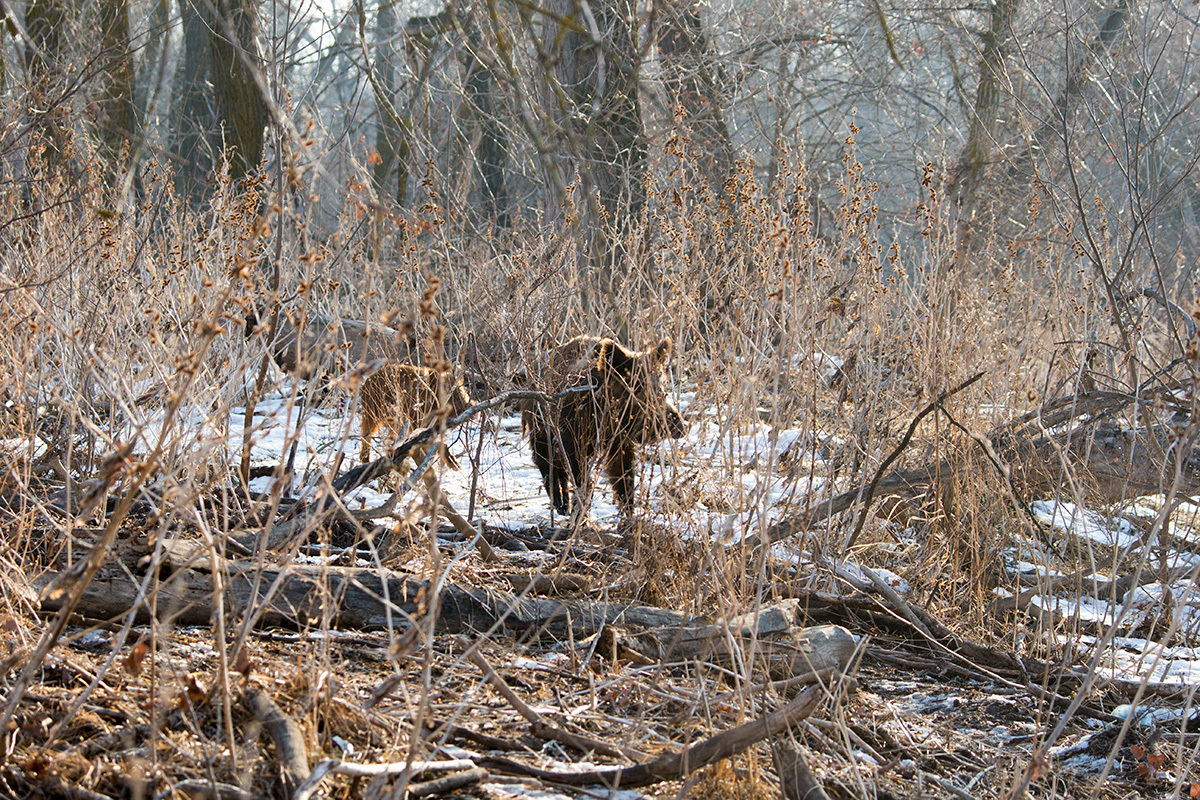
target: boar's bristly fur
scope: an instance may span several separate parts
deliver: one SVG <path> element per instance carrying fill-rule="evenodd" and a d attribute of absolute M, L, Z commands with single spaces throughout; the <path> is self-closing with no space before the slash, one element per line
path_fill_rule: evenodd
<path fill-rule="evenodd" d="M 569 484 L 574 484 L 577 494 L 585 494 L 592 462 L 599 461 L 613 486 L 616 503 L 623 514 L 628 515 L 633 509 L 637 446 L 654 444 L 666 438 L 681 438 L 686 431 L 685 423 L 661 386 L 661 373 L 673 350 L 669 337 L 647 351 L 630 351 L 612 339 L 582 336 L 571 340 L 554 350 L 538 383 L 550 392 L 590 386 L 589 390 L 569 392 L 546 408 L 526 407 L 522 413 L 523 426 L 529 436 L 532 452 L 551 502 L 558 513 L 566 515 L 570 508 Z"/>
<path fill-rule="evenodd" d="M 404 427 L 413 428 L 429 425 L 441 415 L 447 417 L 461 413 L 472 404 L 460 379 L 456 380 L 452 374 L 439 372 L 431 368 L 400 364 L 389 364 L 382 367 L 365 380 L 360 391 L 361 439 L 360 459 L 364 462 L 369 461 L 369 441 L 379 427 L 385 427 L 396 436 Z M 457 462 L 442 445 L 442 457 L 452 469 L 457 469 Z M 414 451 L 414 459 L 419 462 L 423 457 L 424 447 L 419 454 Z"/>

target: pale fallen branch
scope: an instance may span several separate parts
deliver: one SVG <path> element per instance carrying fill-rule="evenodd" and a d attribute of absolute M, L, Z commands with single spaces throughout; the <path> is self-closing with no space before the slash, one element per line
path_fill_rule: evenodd
<path fill-rule="evenodd" d="M 414 798 L 445 795 L 447 793 L 463 787 L 481 782 L 488 777 L 488 773 L 485 769 L 477 767 L 468 770 L 452 773 L 444 777 L 422 782 L 409 784 L 407 791 L 407 797 Z"/>
<path fill-rule="evenodd" d="M 192 800 L 256 800 L 256 795 L 237 786 L 225 783 L 198 779 L 189 779 L 177 783 L 155 796 L 155 800 L 165 800 L 175 794 L 181 794 Z"/>
<path fill-rule="evenodd" d="M 315 765 L 307 779 L 290 796 L 291 800 L 309 800 L 316 792 L 325 777 L 332 774 L 354 777 L 365 777 L 372 778 L 384 775 L 418 775 L 423 773 L 453 771 L 471 771 L 477 768 L 475 763 L 467 759 L 459 759 L 436 761 L 420 761 L 379 764 L 366 764 L 347 762 L 337 759 L 324 759 Z"/>

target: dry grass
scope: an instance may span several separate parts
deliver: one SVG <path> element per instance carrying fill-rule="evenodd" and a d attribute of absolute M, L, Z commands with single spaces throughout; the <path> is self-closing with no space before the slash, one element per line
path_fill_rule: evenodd
<path fill-rule="evenodd" d="M 801 165 L 782 162 L 775 185 L 762 188 L 744 165 L 724 206 L 703 186 L 684 187 L 679 154 L 660 152 L 653 206 L 608 303 L 593 273 L 577 264 L 573 237 L 528 225 L 503 242 L 468 239 L 429 211 L 401 230 L 382 225 L 364 234 L 350 219 L 328 235 L 308 230 L 302 203 L 284 203 L 261 186 L 243 196 L 222 185 L 204 216 L 181 208 L 165 175 L 151 170 L 136 206 L 96 190 L 27 216 L 17 195 L 0 196 L 0 218 L 10 221 L 0 251 L 0 352 L 3 650 L 9 715 L 7 789 L 23 792 L 52 778 L 103 793 L 160 793 L 184 778 L 215 779 L 267 794 L 272 778 L 258 735 L 235 700 L 244 685 L 266 686 L 300 722 L 312 751 L 335 755 L 346 740 L 369 762 L 426 755 L 449 734 L 420 735 L 427 726 L 454 724 L 516 739 L 515 719 L 462 657 L 462 642 L 396 630 L 344 639 L 318 625 L 285 643 L 252 631 L 253 617 L 221 608 L 210 632 L 135 619 L 71 620 L 72 644 L 36 655 L 43 628 L 32 583 L 81 560 L 109 524 L 113 553 L 140 546 L 159 565 L 167 539 L 196 540 L 216 556 L 230 539 L 276 517 L 285 501 L 282 485 L 263 497 L 246 493 L 225 441 L 240 439 L 234 412 L 277 379 L 241 336 L 245 311 L 279 303 L 341 317 L 412 323 L 423 341 L 468 372 L 476 399 L 511 388 L 512 375 L 533 369 L 549 348 L 579 333 L 614 334 L 642 347 L 667 334 L 678 344 L 669 382 L 703 448 L 663 445 L 655 457 L 672 466 L 653 511 L 615 538 L 602 531 L 572 537 L 598 586 L 612 585 L 613 596 L 725 619 L 789 591 L 835 589 L 838 579 L 806 559 L 799 568 L 753 555 L 777 487 L 798 513 L 814 478 L 841 489 L 867 483 L 915 413 L 942 391 L 983 369 L 984 380 L 946 403 L 953 417 L 978 434 L 1088 380 L 1117 386 L 1130 368 L 1108 345 L 1105 311 L 1095 289 L 1049 266 L 1070 259 L 1065 245 L 1025 249 L 998 240 L 969 258 L 956 252 L 949 210 L 930 179 L 919 209 L 885 242 L 869 174 L 849 144 L 834 238 L 816 239 L 800 202 L 808 195 Z M 889 568 L 912 583 L 911 603 L 933 610 L 956 634 L 1042 659 L 1061 652 L 1055 629 L 991 613 L 992 589 L 1013 586 L 1004 559 L 1031 534 L 997 474 L 969 438 L 934 413 L 896 466 L 948 461 L 960 468 L 937 494 L 906 506 L 903 526 L 872 516 L 850 552 L 843 551 L 854 520 L 849 512 L 787 542 L 782 551 Z M 682 662 L 651 671 L 609 660 L 586 643 L 571 642 L 569 665 L 513 676 L 529 700 L 580 710 L 576 722 L 592 735 L 652 751 L 741 722 L 763 710 L 753 674 Z M 857 731 L 838 700 L 826 716 L 834 727 L 811 726 L 801 737 L 848 791 L 912 791 L 913 781 L 856 768 Z M 759 798 L 775 793 L 769 764 L 754 752 L 690 780 L 683 797 Z M 420 541 L 394 547 L 389 563 L 425 578 L 480 585 L 496 579 L 471 553 L 444 555 Z M 821 447 L 827 457 L 780 463 L 773 449 L 745 450 L 742 437 L 760 426 Z M 285 414 L 304 414 L 301 402 L 353 403 L 354 380 L 322 397 L 292 383 Z M 384 532 L 332 518 L 314 526 L 312 539 L 326 547 L 341 528 L 368 539 Z M 543 644 L 500 640 L 497 652 L 545 657 Z M 363 702 L 391 674 L 403 675 L 388 700 L 365 709 Z M 701 509 L 732 521 L 727 529 L 708 529 L 695 522 Z M 33 656 L 40 658 L 22 697 L 11 692 Z M 339 452 L 353 452 L 352 412 L 346 411 Z M 988 779 L 976 790 L 997 797 L 1012 781 Z M 157 581 L 144 576 L 146 611 L 155 608 Z M 1055 718 L 1038 705 L 1029 725 L 1052 726 Z M 343 780 L 332 796 L 357 796 L 365 788 Z M 1197 773 L 1189 750 L 1179 772 Z M 1063 571 L 1087 565 L 1079 552 Z M 1012 780 L 1024 764 L 1004 764 Z M 330 477 L 340 459 L 327 453 Z"/>

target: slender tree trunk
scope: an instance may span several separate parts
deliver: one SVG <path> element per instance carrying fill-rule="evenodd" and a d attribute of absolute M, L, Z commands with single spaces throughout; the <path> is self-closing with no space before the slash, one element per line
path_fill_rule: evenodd
<path fill-rule="evenodd" d="M 507 130 L 497 117 L 497 111 L 502 104 L 496 79 L 489 66 L 474 56 L 481 45 L 477 31 L 473 30 L 468 33 L 466 99 L 474 110 L 480 126 L 480 140 L 475 153 L 475 160 L 481 182 L 481 191 L 486 217 L 492 221 L 497 229 L 505 229 L 510 225 L 505 173 L 508 162 L 507 150 L 508 144 Z"/>
<path fill-rule="evenodd" d="M 59 167 L 64 157 L 66 143 L 64 131 L 57 118 L 62 111 L 55 95 L 60 86 L 60 61 L 67 18 L 66 0 L 29 0 L 25 16 L 25 26 L 32 44 L 25 49 L 25 64 L 30 83 L 31 98 L 30 109 L 31 126 L 35 134 L 35 140 L 44 145 L 46 162 Z"/>
<path fill-rule="evenodd" d="M 719 71 L 713 60 L 708 37 L 703 30 L 700 5 L 677 1 L 664 5 L 658 18 L 657 43 L 663 66 L 665 84 L 682 125 L 688 130 L 701 172 L 715 195 L 722 191 L 734 168 L 734 152 L 731 138 L 724 114 L 724 98 L 720 89 Z"/>
<path fill-rule="evenodd" d="M 375 61 L 376 85 L 382 96 L 376 98 L 377 111 L 376 148 L 380 160 L 374 165 L 373 176 L 376 191 L 379 196 L 388 196 L 389 180 L 397 167 L 397 149 L 404 149 L 399 128 L 396 121 L 395 104 L 397 93 L 397 73 L 392 44 L 379 45 L 378 56 Z M 376 17 L 376 34 L 378 42 L 391 42 L 397 33 L 397 19 L 394 0 L 381 0 Z"/>
<path fill-rule="evenodd" d="M 588 207 L 583 231 L 590 236 L 590 260 L 600 273 L 600 288 L 617 312 L 614 290 L 622 281 L 626 259 L 624 241 L 645 207 L 646 145 L 643 136 L 638 82 L 640 70 L 639 51 L 635 43 L 634 9 L 629 0 L 604 0 L 586 5 L 578 0 L 554 0 L 548 3 L 549 16 L 545 36 L 545 49 L 556 62 L 556 79 L 571 107 L 563 108 L 566 144 L 582 182 L 585 207 L 594 196 L 598 207 Z M 593 32 L 598 41 L 577 31 L 577 27 Z M 555 17 L 567 20 L 564 26 Z"/>
<path fill-rule="evenodd" d="M 255 79 L 255 72 L 261 69 L 258 41 L 257 9 L 255 0 L 215 0 L 216 17 L 212 19 L 209 39 L 212 77 L 218 119 L 222 128 L 223 144 L 231 178 L 237 182 L 258 167 L 263 155 L 265 129 L 268 119 L 267 108 Z"/>
<path fill-rule="evenodd" d="M 111 185 L 117 174 L 122 148 L 135 142 L 137 125 L 134 101 L 134 66 L 129 37 L 129 12 L 127 0 L 102 0 L 100 5 L 101 55 L 105 67 L 101 78 L 96 126 L 107 171 L 107 179 Z"/>
<path fill-rule="evenodd" d="M 171 130 L 171 150 L 182 163 L 176 171 L 176 188 L 181 195 L 186 197 L 193 208 L 198 207 L 205 201 L 207 181 L 212 169 L 212 151 L 207 137 L 215 130 L 215 102 L 208 79 L 210 70 L 209 28 L 197 5 L 187 0 L 181 0 L 183 39 L 181 56 L 174 79 Z"/>
<path fill-rule="evenodd" d="M 987 223 L 977 218 L 977 201 L 983 192 L 1000 136 L 997 129 L 1004 87 L 1008 84 L 1007 60 L 1011 47 L 1014 22 L 1020 9 L 1020 0 L 997 0 L 992 4 L 989 30 L 984 34 L 977 87 L 967 141 L 960 156 L 953 189 L 958 206 L 960 253 L 964 258 L 970 253 L 972 236 L 977 223 Z"/>
<path fill-rule="evenodd" d="M 170 0 L 154 0 L 151 7 L 150 27 L 145 47 L 139 62 L 139 73 L 136 79 L 135 98 L 135 108 L 139 119 L 144 121 L 151 109 L 151 103 L 160 95 L 163 88 L 166 64 L 167 46 L 171 31 Z"/>

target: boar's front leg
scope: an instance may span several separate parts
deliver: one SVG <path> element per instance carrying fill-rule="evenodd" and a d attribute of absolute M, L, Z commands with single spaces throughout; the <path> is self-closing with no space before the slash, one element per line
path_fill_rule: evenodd
<path fill-rule="evenodd" d="M 629 442 L 611 450 L 605 462 L 605 471 L 610 482 L 613 486 L 615 501 L 622 515 L 627 516 L 631 514 L 633 510 L 636 462 L 634 445 Z"/>

